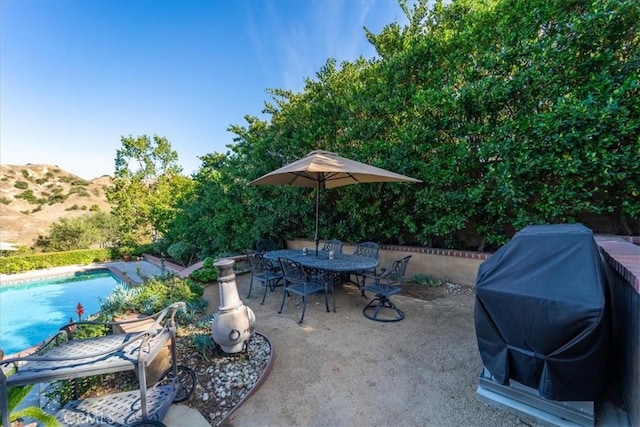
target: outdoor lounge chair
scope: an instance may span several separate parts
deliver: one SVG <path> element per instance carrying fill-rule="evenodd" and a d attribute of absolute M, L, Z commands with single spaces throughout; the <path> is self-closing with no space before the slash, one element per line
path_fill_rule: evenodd
<path fill-rule="evenodd" d="M 411 256 L 407 256 L 394 262 L 389 268 L 383 268 L 379 274 L 363 274 L 363 281 L 369 279 L 373 282 L 362 286 L 363 295 L 365 291 L 374 293 L 375 297 L 368 304 L 363 310 L 363 315 L 372 320 L 383 322 L 393 322 L 402 320 L 405 316 L 403 311 L 395 306 L 395 304 L 388 298 L 394 295 L 400 293 L 404 284 L 405 280 L 404 276 Z"/>

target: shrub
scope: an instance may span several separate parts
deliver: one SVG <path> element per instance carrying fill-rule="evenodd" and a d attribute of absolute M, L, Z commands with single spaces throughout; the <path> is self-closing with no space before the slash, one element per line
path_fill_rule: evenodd
<path fill-rule="evenodd" d="M 14 185 L 14 187 L 20 189 L 24 190 L 28 188 L 28 183 L 23 181 L 16 181 Z"/>
<path fill-rule="evenodd" d="M 48 204 L 51 205 L 58 203 L 62 203 L 66 200 L 68 196 L 61 193 L 54 190 L 54 193 L 50 196 L 48 198 Z"/>
<path fill-rule="evenodd" d="M 180 278 L 174 275 L 145 278 L 142 285 L 136 286 L 118 285 L 114 290 L 104 301 L 101 307 L 101 312 L 110 319 L 130 313 L 140 313 L 148 315 L 158 312 L 175 302 L 182 301 L 187 304 L 188 310 L 179 313 L 180 322 L 191 323 L 195 317 L 203 312 L 207 304 L 202 298 L 204 290 L 200 285 L 187 279 Z"/>
<path fill-rule="evenodd" d="M 187 243 L 183 241 L 179 241 L 175 243 L 168 247 L 167 251 L 170 257 L 180 262 L 184 265 L 189 265 L 191 260 L 194 258 L 196 250 L 195 246 Z"/>
<path fill-rule="evenodd" d="M 194 271 L 191 275 L 193 279 L 199 282 L 206 283 L 213 282 L 217 280 L 217 271 L 214 265 L 214 259 L 208 256 L 203 262 L 203 264 L 201 268 Z"/>
<path fill-rule="evenodd" d="M 27 190 L 14 196 L 15 198 L 19 199 L 23 199 L 29 203 L 32 204 L 38 204 L 39 200 L 34 195 L 32 190 Z"/>
<path fill-rule="evenodd" d="M 107 261 L 114 258 L 111 249 L 89 249 L 87 250 L 79 250 L 59 252 L 19 255 L 0 257 L 0 274 L 13 274 L 27 271 L 68 265 L 85 264 Z"/>
<path fill-rule="evenodd" d="M 90 197 L 90 195 L 86 188 L 80 186 L 78 187 L 74 187 L 69 190 L 68 195 L 76 194 L 80 197 Z"/>

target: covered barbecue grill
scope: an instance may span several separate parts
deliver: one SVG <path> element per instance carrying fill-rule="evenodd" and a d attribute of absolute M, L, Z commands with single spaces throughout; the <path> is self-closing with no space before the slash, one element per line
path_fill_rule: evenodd
<path fill-rule="evenodd" d="M 485 372 L 481 378 L 488 376 L 493 382 L 506 387 L 513 381 L 530 388 L 545 399 L 561 401 L 593 401 L 603 393 L 610 338 L 607 289 L 602 262 L 591 230 L 579 224 L 528 226 L 517 234 L 479 267 L 476 285 L 475 320 L 478 345 Z"/>

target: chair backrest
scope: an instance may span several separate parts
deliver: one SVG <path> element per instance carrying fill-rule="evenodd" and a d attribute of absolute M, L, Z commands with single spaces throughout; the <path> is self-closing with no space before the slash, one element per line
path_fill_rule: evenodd
<path fill-rule="evenodd" d="M 362 242 L 357 244 L 356 248 L 353 254 L 354 255 L 360 256 L 377 259 L 379 258 L 379 245 L 373 242 Z"/>
<path fill-rule="evenodd" d="M 337 253 L 342 253 L 342 250 L 343 242 L 339 240 L 335 239 L 331 240 L 328 240 L 324 242 L 324 247 L 320 250 L 324 252 L 334 251 L 334 253 L 339 254 Z"/>
<path fill-rule="evenodd" d="M 256 242 L 256 250 L 259 252 L 265 253 L 263 252 L 273 251 L 277 249 L 276 243 L 272 240 L 268 239 L 261 239 Z"/>
<path fill-rule="evenodd" d="M 267 271 L 271 269 L 272 265 L 271 261 L 263 257 L 261 253 L 257 251 L 250 249 L 246 249 L 245 251 L 249 262 L 252 273 L 257 273 Z"/>
<path fill-rule="evenodd" d="M 280 257 L 278 259 L 281 266 L 283 275 L 286 282 L 298 283 L 302 283 L 306 281 L 307 276 L 302 264 L 296 262 L 288 258 Z"/>
<path fill-rule="evenodd" d="M 404 284 L 406 271 L 411 255 L 410 255 L 398 260 L 394 261 L 392 265 L 388 268 L 381 274 L 381 278 L 390 283 L 396 283 L 402 285 Z"/>

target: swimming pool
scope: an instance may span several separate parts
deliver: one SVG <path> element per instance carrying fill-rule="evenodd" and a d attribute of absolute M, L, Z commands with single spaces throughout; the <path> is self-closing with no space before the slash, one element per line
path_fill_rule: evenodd
<path fill-rule="evenodd" d="M 81 318 L 85 319 L 88 315 L 98 312 L 101 304 L 100 298 L 105 298 L 121 282 L 106 269 L 98 269 L 74 273 L 70 276 L 34 280 L 24 283 L 0 286 L 0 348 L 7 355 L 21 351 L 38 344 L 57 332 L 60 327 L 68 322 L 70 318 L 78 320 L 76 309 L 79 302 L 84 307 L 85 313 Z"/>

